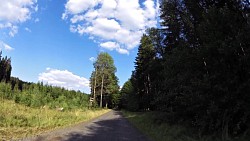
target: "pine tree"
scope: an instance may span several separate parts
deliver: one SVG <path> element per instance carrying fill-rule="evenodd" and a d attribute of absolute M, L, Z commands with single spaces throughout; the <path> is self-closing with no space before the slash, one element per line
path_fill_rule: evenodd
<path fill-rule="evenodd" d="M 102 108 L 105 103 L 106 108 L 108 106 L 112 106 L 114 102 L 112 102 L 112 95 L 120 93 L 119 92 L 118 79 L 115 74 L 116 70 L 116 68 L 114 65 L 114 61 L 111 56 L 107 53 L 106 53 L 103 52 L 98 55 L 96 62 L 94 62 L 94 66 L 95 70 L 93 71 L 90 79 L 91 89 L 92 95 L 94 99 L 94 91 L 95 93 L 95 101 L 97 101 Z"/>
<path fill-rule="evenodd" d="M 153 62 L 155 58 L 155 51 L 151 40 L 149 36 L 145 34 L 144 34 L 141 39 L 135 64 L 135 76 L 137 79 L 136 87 L 138 94 L 140 98 L 140 108 L 142 109 L 146 109 L 150 108 L 150 101 L 152 98 L 152 80 L 151 80 L 153 76 L 152 67 Z"/>
<path fill-rule="evenodd" d="M 0 52 L 0 81 L 3 82 L 8 82 L 10 81 L 11 71 L 12 70 L 11 63 L 11 58 L 7 58 L 7 56 L 3 58 L 2 56 L 2 52 Z"/>

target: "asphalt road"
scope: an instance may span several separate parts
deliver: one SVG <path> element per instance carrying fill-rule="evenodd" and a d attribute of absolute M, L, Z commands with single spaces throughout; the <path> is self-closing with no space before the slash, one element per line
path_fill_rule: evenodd
<path fill-rule="evenodd" d="M 91 121 L 79 124 L 75 126 L 58 130 L 31 138 L 25 139 L 22 141 L 150 141 L 146 136 L 141 133 L 135 128 L 122 116 L 121 112 L 113 110 Z"/>

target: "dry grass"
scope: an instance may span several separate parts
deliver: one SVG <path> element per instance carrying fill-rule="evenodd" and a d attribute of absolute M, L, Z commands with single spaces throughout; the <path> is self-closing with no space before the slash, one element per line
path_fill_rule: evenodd
<path fill-rule="evenodd" d="M 99 110 L 89 110 L 85 108 L 80 109 L 71 111 L 66 111 L 62 112 L 45 108 L 36 109 L 17 104 L 12 101 L 5 100 L 1 100 L 0 107 L 0 140 L 7 140 L 20 138 L 29 136 L 34 134 L 38 134 L 49 130 L 67 126 L 81 122 L 86 121 L 101 115 L 109 111 L 109 110 L 105 109 Z"/>

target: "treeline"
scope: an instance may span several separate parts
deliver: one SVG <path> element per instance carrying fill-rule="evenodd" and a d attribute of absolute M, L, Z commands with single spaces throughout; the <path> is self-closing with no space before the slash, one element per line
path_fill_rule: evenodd
<path fill-rule="evenodd" d="M 146 33 L 142 36 L 135 63 L 135 68 L 130 79 L 126 82 L 121 90 L 122 99 L 121 103 L 123 108 L 136 111 L 154 110 L 162 112 L 164 116 L 160 115 L 160 121 L 172 124 L 180 124 L 195 128 L 198 135 L 214 135 L 222 140 L 227 140 L 230 138 L 235 138 L 241 135 L 249 133 L 250 121 L 250 38 L 250 2 L 247 0 L 180 0 L 161 0 L 160 7 L 161 29 L 148 29 Z"/>
<path fill-rule="evenodd" d="M 89 96 L 79 91 L 69 90 L 64 89 L 64 88 L 47 85 L 43 85 L 43 83 L 37 83 L 25 84 L 22 86 L 22 90 L 18 89 L 18 88 L 17 84 L 12 90 L 12 85 L 9 83 L 2 83 L 4 82 L 0 83 L 0 95 L 2 99 L 6 99 L 13 100 L 17 103 L 23 104 L 30 107 L 38 107 L 57 108 L 61 108 L 61 106 L 64 110 L 68 110 L 80 108 L 87 107 L 88 105 Z"/>
<path fill-rule="evenodd" d="M 64 110 L 68 110 L 73 109 L 87 107 L 88 105 L 89 100 L 89 96 L 79 91 L 69 90 L 60 87 L 56 87 L 46 84 L 41 83 L 43 82 L 33 83 L 25 82 L 17 78 L 13 77 L 11 77 L 11 59 L 6 57 L 0 57 L 0 90 L 0 94 L 1 100 L 6 99 L 13 100 L 17 103 L 23 104 L 30 107 L 36 107 L 59 108 L 63 107 Z"/>

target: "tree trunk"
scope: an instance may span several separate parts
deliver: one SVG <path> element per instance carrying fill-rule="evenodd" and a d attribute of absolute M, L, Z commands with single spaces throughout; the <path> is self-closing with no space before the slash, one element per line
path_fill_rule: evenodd
<path fill-rule="evenodd" d="M 97 69 L 95 67 L 95 75 L 94 88 L 93 92 L 94 96 L 94 102 L 93 100 L 94 105 L 96 101 L 96 96 L 95 92 L 96 94 L 95 88 L 96 90 L 96 81 L 97 73 Z"/>
<path fill-rule="evenodd" d="M 104 79 L 104 75 L 103 73 L 102 78 L 101 91 L 101 95 L 100 104 L 100 108 L 102 108 L 102 101 L 103 89 L 103 83 Z"/>

